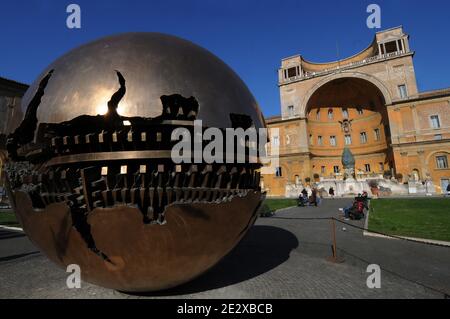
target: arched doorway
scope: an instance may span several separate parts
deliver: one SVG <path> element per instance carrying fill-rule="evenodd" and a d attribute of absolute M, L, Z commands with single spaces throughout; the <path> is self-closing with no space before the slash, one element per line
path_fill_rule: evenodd
<path fill-rule="evenodd" d="M 322 177 L 337 179 L 343 178 L 343 170 L 341 159 L 344 148 L 349 148 L 355 157 L 355 173 L 360 177 L 381 177 L 393 167 L 393 155 L 390 146 L 391 140 L 388 115 L 386 107 L 387 102 L 390 98 L 385 88 L 378 85 L 376 81 L 359 76 L 353 77 L 341 74 L 322 81 L 313 88 L 305 105 L 305 116 L 307 120 L 307 134 L 309 138 L 309 147 L 311 159 L 312 174 L 318 174 Z"/>

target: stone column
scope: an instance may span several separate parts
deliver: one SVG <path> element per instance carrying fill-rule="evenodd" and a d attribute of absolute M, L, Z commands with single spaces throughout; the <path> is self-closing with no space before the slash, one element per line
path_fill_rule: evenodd
<path fill-rule="evenodd" d="M 405 36 L 403 39 L 404 48 L 405 52 L 409 52 L 410 51 L 409 42 L 407 38 Z"/>
<path fill-rule="evenodd" d="M 300 153 L 301 152 L 308 152 L 309 150 L 309 136 L 307 133 L 307 123 L 306 118 L 301 118 L 299 121 L 299 132 L 298 137 L 299 135 L 298 141 L 299 139 L 299 145 L 298 145 Z"/>
<path fill-rule="evenodd" d="M 422 180 L 426 180 L 427 174 L 429 174 L 428 170 L 425 164 L 424 150 L 418 150 L 417 152 L 421 165 L 421 169 L 420 167 Z"/>
<path fill-rule="evenodd" d="M 411 105 L 410 108 L 412 113 L 414 129 L 417 133 L 416 136 L 419 135 L 420 131 L 419 117 L 418 116 L 417 112 L 416 105 Z M 417 140 L 417 137 L 414 138 Z"/>
<path fill-rule="evenodd" d="M 399 108 L 395 108 L 393 109 L 388 109 L 389 126 L 390 128 L 391 134 L 391 138 L 393 143 L 399 143 L 401 135 L 403 135 L 403 126 L 402 119 L 400 115 L 400 110 Z"/>

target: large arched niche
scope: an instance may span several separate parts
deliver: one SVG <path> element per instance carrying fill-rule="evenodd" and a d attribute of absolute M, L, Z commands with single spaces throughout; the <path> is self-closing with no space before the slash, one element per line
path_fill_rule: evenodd
<path fill-rule="evenodd" d="M 310 139 L 309 148 L 312 157 L 313 173 L 317 173 L 322 176 L 330 176 L 334 174 L 333 168 L 337 166 L 342 170 L 342 165 L 340 161 L 340 157 L 345 147 L 349 147 L 356 157 L 356 170 L 366 170 L 366 163 L 370 167 L 368 173 L 383 173 L 394 167 L 392 150 L 390 148 L 391 141 L 388 115 L 386 105 L 391 104 L 391 98 L 387 89 L 374 77 L 362 74 L 346 72 L 330 76 L 317 83 L 310 91 L 306 97 L 303 113 L 307 121 L 307 133 Z M 365 134 L 366 142 L 362 142 L 361 134 Z M 347 144 L 347 136 L 349 136 L 350 144 Z M 335 141 L 334 146 L 331 141 L 332 137 Z M 325 174 L 321 168 L 325 166 Z M 332 116 L 327 116 L 330 111 Z"/>
<path fill-rule="evenodd" d="M 302 117 L 306 116 L 309 109 L 316 101 L 317 97 L 321 95 L 321 92 L 339 84 L 346 89 L 350 89 L 352 86 L 358 86 L 362 94 L 366 96 L 371 93 L 376 93 L 375 95 L 382 99 L 379 102 L 383 107 L 392 103 L 391 94 L 384 84 L 375 77 L 370 75 L 358 72 L 341 72 L 343 73 L 334 74 L 324 78 L 315 84 L 312 88 L 308 90 L 303 99 L 300 106 L 300 113 Z M 338 99 L 334 100 L 334 103 L 339 103 L 344 95 L 339 92 Z M 371 101 L 363 100 L 363 104 Z M 367 91 L 361 91 L 361 89 L 367 89 Z M 349 98 L 353 94 L 348 94 Z M 349 85 L 341 85 L 346 83 Z"/>

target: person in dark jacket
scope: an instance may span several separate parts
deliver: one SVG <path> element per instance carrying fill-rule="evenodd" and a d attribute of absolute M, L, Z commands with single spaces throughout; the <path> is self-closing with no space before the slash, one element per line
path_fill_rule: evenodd
<path fill-rule="evenodd" d="M 312 190 L 311 201 L 310 199 L 310 204 L 313 205 L 317 207 L 318 204 L 317 195 L 318 197 L 317 190 L 318 189 L 314 188 Z"/>
<path fill-rule="evenodd" d="M 331 198 L 334 198 L 334 194 L 335 195 L 333 187 L 330 187 L 329 190 L 329 194 Z"/>

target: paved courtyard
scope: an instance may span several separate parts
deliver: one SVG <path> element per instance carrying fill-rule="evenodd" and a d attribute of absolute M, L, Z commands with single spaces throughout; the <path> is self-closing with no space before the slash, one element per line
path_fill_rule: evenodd
<path fill-rule="evenodd" d="M 350 199 L 325 200 L 319 207 L 290 208 L 277 213 L 273 218 L 260 218 L 235 250 L 210 271 L 192 282 L 168 291 L 141 295 L 127 294 L 99 287 L 83 282 L 81 289 L 67 289 L 66 284 L 67 273 L 51 263 L 33 246 L 24 234 L 0 228 L 0 298 L 223 298 L 444 298 L 443 292 L 450 295 L 450 249 L 398 240 L 363 236 L 361 230 L 337 223 L 336 230 L 338 254 L 345 259 L 343 263 L 337 264 L 326 261 L 331 254 L 331 220 L 305 220 L 300 218 L 341 216 L 338 208 L 350 203 Z M 367 264 L 377 263 L 381 268 L 381 289 L 368 289 L 366 279 L 370 274 L 366 272 Z M 363 221 L 352 223 L 363 226 Z"/>

